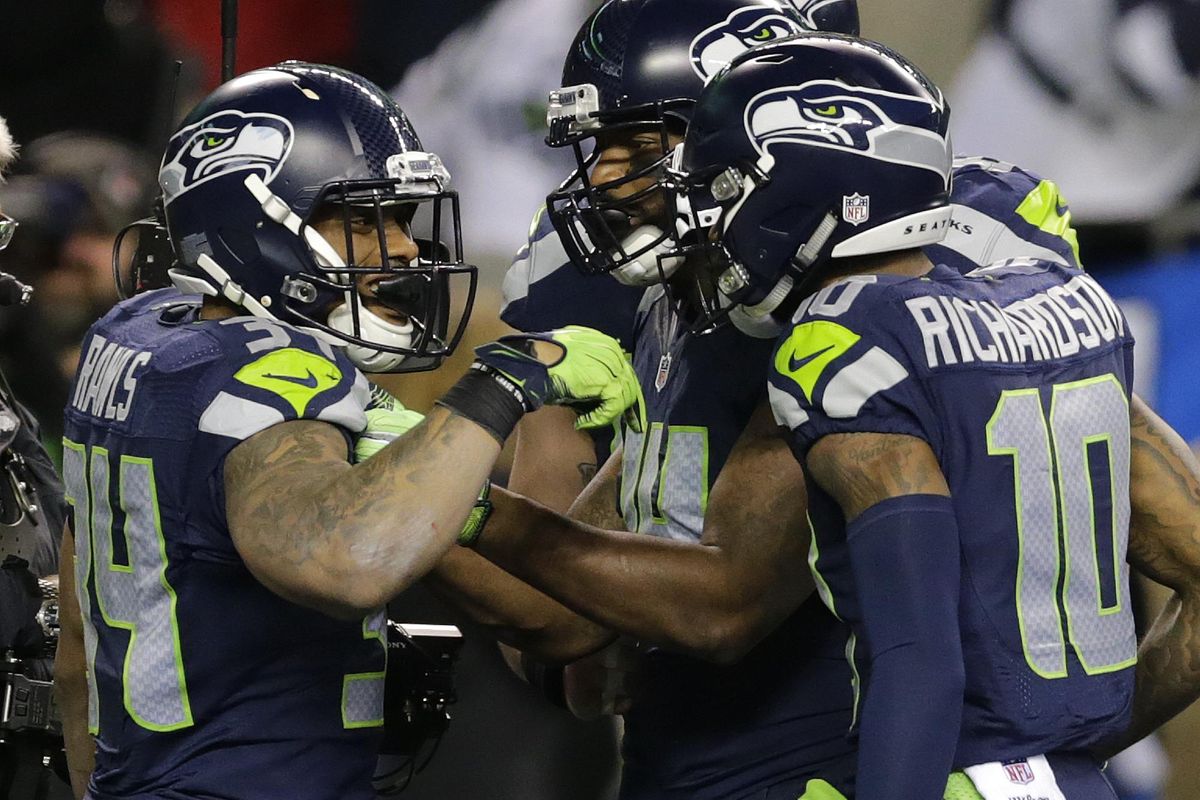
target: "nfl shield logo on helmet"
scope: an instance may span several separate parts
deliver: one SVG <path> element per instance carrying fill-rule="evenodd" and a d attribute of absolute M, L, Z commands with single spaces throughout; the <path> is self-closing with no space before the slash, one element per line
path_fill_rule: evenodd
<path fill-rule="evenodd" d="M 870 198 L 856 193 L 852 195 L 843 197 L 843 207 L 842 216 L 845 221 L 856 226 L 863 224 L 869 219 L 870 207 Z"/>
<path fill-rule="evenodd" d="M 1024 759 L 1020 759 L 1012 762 L 1001 762 L 1010 782 L 1015 784 L 1026 785 L 1032 783 L 1035 777 L 1028 761 Z"/>

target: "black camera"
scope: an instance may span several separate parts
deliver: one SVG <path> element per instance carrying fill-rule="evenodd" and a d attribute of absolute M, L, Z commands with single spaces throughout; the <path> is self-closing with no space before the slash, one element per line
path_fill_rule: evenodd
<path fill-rule="evenodd" d="M 380 758 L 373 784 L 379 797 L 393 796 L 404 790 L 414 775 L 424 769 L 431 760 L 450 721 L 448 706 L 457 701 L 453 670 L 463 639 L 461 631 L 454 625 L 399 623 L 388 620 L 388 664 L 385 682 L 384 717 L 384 736 L 380 748 Z"/>
<path fill-rule="evenodd" d="M 58 638 L 58 586 L 43 580 L 34 581 L 32 573 L 15 567 L 6 559 L 4 572 L 9 576 L 23 574 L 30 587 L 20 590 L 36 603 L 40 594 L 40 606 L 24 607 L 32 618 L 13 642 L 6 642 L 8 647 L 0 648 L 0 796 L 21 800 L 43 800 L 51 790 L 49 776 L 52 771 L 64 782 L 69 781 L 62 735 L 62 725 L 50 678 L 50 661 L 54 656 Z"/>
<path fill-rule="evenodd" d="M 462 633 L 456 626 L 403 623 L 388 621 L 388 662 L 384 705 L 385 733 L 380 753 L 392 755 L 415 755 L 424 743 L 441 735 L 451 719 L 446 707 L 456 702 L 453 668 L 463 641 Z"/>
<path fill-rule="evenodd" d="M 54 701 L 51 680 L 38 680 L 29 676 L 33 660 L 48 660 L 54 657 L 59 635 L 57 585 L 46 580 L 37 580 L 37 589 L 41 597 L 41 605 L 35 617 L 40 633 L 40 642 L 25 645 L 20 655 L 15 650 L 4 650 L 0 659 L 0 742 L 7 732 L 40 732 L 55 737 L 62 735 L 61 719 Z"/>

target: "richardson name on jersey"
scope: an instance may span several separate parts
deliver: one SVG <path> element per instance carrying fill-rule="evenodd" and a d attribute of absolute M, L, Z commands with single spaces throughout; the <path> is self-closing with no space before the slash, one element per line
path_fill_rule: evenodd
<path fill-rule="evenodd" d="M 929 295 L 907 299 L 906 305 L 921 331 L 929 368 L 973 362 L 1029 363 L 1070 357 L 1084 350 L 1098 347 L 1125 333 L 1125 322 L 1113 299 L 1088 275 L 1078 275 L 1068 282 L 1001 307 L 992 302 L 937 295 Z"/>
<path fill-rule="evenodd" d="M 71 404 L 78 411 L 108 420 L 123 421 L 128 416 L 137 385 L 137 378 L 134 374 L 139 368 L 149 362 L 152 355 L 148 352 L 134 350 L 106 340 L 103 336 L 94 335 L 82 364 Z"/>

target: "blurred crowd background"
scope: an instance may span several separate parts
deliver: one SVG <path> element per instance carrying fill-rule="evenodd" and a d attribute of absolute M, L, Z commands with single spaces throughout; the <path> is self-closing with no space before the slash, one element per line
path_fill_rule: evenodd
<path fill-rule="evenodd" d="M 1009 160 L 1057 181 L 1070 206 L 1084 264 L 1120 299 L 1138 338 L 1138 390 L 1198 449 L 1200 440 L 1200 347 L 1193 333 L 1200 276 L 1200 1 L 1178 0 L 860 0 L 864 35 L 908 54 L 948 92 L 957 152 Z M 39 416 L 51 451 L 58 451 L 62 409 L 82 333 L 116 298 L 110 271 L 112 238 L 124 224 L 150 214 L 158 156 L 174 123 L 220 79 L 220 0 L 57 0 L 51 3 L 5 2 L 0 20 L 0 110 L 23 148 L 14 173 L 0 189 L 0 207 L 20 223 L 19 233 L 0 259 L 0 267 L 37 287 L 27 307 L 0 309 L 0 361 L 19 398 Z M 524 241 L 532 213 L 567 171 L 564 155 L 543 146 L 545 94 L 557 87 L 566 46 L 596 0 L 242 0 L 237 57 L 238 72 L 293 58 L 343 65 L 392 90 L 412 118 L 427 148 L 443 156 L 462 195 L 467 253 L 481 268 L 482 296 L 456 364 L 464 365 L 473 344 L 497 335 L 501 279 L 511 256 Z M 404 794 L 413 798 L 605 798 L 613 796 L 617 756 L 611 722 L 582 723 L 543 703 L 504 668 L 495 648 L 419 588 L 393 606 L 393 619 L 457 623 L 467 631 L 455 718 L 435 758 Z M 1192 712 L 1113 767 L 1127 798 L 1200 799 L 1200 715 Z M 388 387 L 420 410 L 461 371 L 453 366 L 440 373 L 406 376 Z M 1156 596 L 1151 586 L 1143 594 L 1151 608 Z"/>

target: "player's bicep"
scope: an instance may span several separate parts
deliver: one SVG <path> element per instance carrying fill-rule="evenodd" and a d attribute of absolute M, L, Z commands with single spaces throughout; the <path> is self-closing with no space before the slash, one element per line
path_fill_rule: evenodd
<path fill-rule="evenodd" d="M 1200 587 L 1200 464 L 1181 437 L 1135 395 L 1131 404 L 1131 457 L 1130 466 L 1131 518 L 1128 558 L 1133 565 L 1155 581 L 1172 588 L 1194 590 Z"/>
<path fill-rule="evenodd" d="M 329 423 L 307 420 L 296 420 L 275 425 L 246 439 L 227 455 L 224 462 L 225 512 L 233 543 L 247 566 L 256 577 L 274 591 L 294 600 L 297 585 L 306 582 L 305 572 L 319 555 L 320 537 L 310 535 L 322 523 L 313 502 L 320 487 L 335 479 L 339 471 L 349 469 L 347 441 L 339 429 Z"/>
<path fill-rule="evenodd" d="M 838 433 L 823 437 L 810 449 L 806 461 L 807 468 L 817 484 L 837 501 L 849 522 L 871 507 L 889 498 L 920 494 L 949 496 L 950 492 L 936 456 L 928 443 L 918 437 L 900 434 L 858 433 Z"/>

